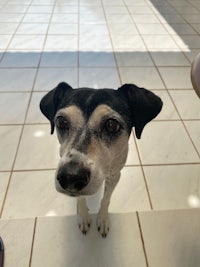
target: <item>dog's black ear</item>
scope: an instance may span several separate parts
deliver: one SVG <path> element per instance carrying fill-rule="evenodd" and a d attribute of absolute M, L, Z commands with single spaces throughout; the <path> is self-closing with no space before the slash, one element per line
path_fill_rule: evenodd
<path fill-rule="evenodd" d="M 149 122 L 156 117 L 161 110 L 163 104 L 161 99 L 153 93 L 143 88 L 140 88 L 133 84 L 125 84 L 117 90 L 117 91 L 125 97 L 128 104 L 131 112 L 132 122 L 132 127 L 135 127 L 135 130 L 136 136 L 139 140 L 140 139 L 144 126 Z"/>
<path fill-rule="evenodd" d="M 54 124 L 54 118 L 58 108 L 59 103 L 61 102 L 63 98 L 69 91 L 73 90 L 73 88 L 71 86 L 64 82 L 60 83 L 59 83 L 56 88 L 55 88 L 49 92 L 41 99 L 40 104 L 40 108 L 41 112 L 45 115 L 50 122 L 51 126 L 51 134 L 53 134 L 55 125 Z"/>

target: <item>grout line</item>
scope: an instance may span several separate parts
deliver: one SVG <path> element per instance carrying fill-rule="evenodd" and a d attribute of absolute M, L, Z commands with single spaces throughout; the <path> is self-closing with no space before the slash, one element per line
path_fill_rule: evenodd
<path fill-rule="evenodd" d="M 139 217 L 139 214 L 137 210 L 136 214 L 139 228 L 141 240 L 142 241 L 142 245 L 145 258 L 146 264 L 147 267 L 149 267 L 148 257 L 147 254 L 145 246 L 144 238 L 142 233 L 142 229 Z"/>
<path fill-rule="evenodd" d="M 114 58 L 115 66 L 113 67 L 109 67 L 109 69 L 113 68 L 116 69 L 118 76 L 120 85 L 119 83 L 119 86 L 123 84 L 122 81 L 122 79 L 120 73 L 120 66 L 119 68 L 117 59 L 116 55 L 116 52 L 114 48 L 114 46 L 111 35 L 112 35 L 110 30 L 109 23 L 107 19 L 107 15 L 109 14 L 106 14 L 105 7 L 103 3 L 103 0 L 101 0 L 102 10 L 103 8 L 103 13 L 105 18 L 107 30 L 108 30 L 108 34 L 111 45 L 112 48 L 110 52 L 113 56 Z"/>
<path fill-rule="evenodd" d="M 24 126 L 21 126 L 21 130 L 18 141 L 16 149 L 14 156 L 13 162 L 11 167 L 10 174 L 6 190 L 3 203 L 2 206 L 2 210 L 0 216 L 1 217 L 3 212 L 7 196 L 9 189 L 9 187 L 10 185 L 13 172 L 15 163 L 16 161 L 17 156 L 19 147 L 21 140 L 24 128 Z"/>
<path fill-rule="evenodd" d="M 145 174 L 144 169 L 142 163 L 142 161 L 138 145 L 136 141 L 135 135 L 133 134 L 133 130 L 131 135 L 134 139 L 135 144 L 137 152 L 138 157 L 140 164 L 140 165 L 142 172 L 144 182 L 148 198 L 150 206 L 150 209 L 153 210 L 153 204 L 151 198 L 150 192 L 148 186 L 148 185 Z"/>
<path fill-rule="evenodd" d="M 5 193 L 2 203 L 0 211 L 0 220 L 2 218 L 2 214 L 3 214 L 4 207 L 6 200 L 7 195 L 8 193 L 9 187 L 11 180 L 12 172 L 10 172 L 8 180 L 8 182 Z"/>
<path fill-rule="evenodd" d="M 13 34 L 12 33 L 12 37 L 8 43 L 6 48 L 4 49 L 4 53 L 1 59 L 1 61 L 2 61 L 7 52 L 9 47 L 13 40 L 19 28 L 23 21 L 23 20 L 27 13 L 31 5 L 34 0 L 31 0 L 29 4 L 25 5 L 27 6 L 27 10 L 25 12 L 21 13 L 18 13 L 22 15 L 22 17 L 19 22 L 15 22 L 13 23 L 18 23 L 18 24 Z M 6 23 L 10 23 L 12 22 L 8 22 Z M 16 12 L 15 14 L 17 14 Z M 5 5 L 6 7 L 6 4 Z"/>
<path fill-rule="evenodd" d="M 37 216 L 35 219 L 33 232 L 33 236 L 32 241 L 30 254 L 29 267 L 31 267 L 32 262 L 33 252 L 34 244 L 36 231 L 37 221 Z"/>
<path fill-rule="evenodd" d="M 130 164 L 124 165 L 124 168 L 141 167 L 158 167 L 175 166 L 179 166 L 196 165 L 200 165 L 200 161 L 198 162 L 193 162 L 179 163 L 181 162 L 175 163 L 163 163 L 141 164 Z M 49 171 L 56 171 L 56 168 L 47 168 L 45 169 L 14 169 L 12 172 L 12 173 L 21 172 L 32 172 Z M 11 169 L 10 171 L 9 169 L 7 170 L 0 170 L 0 173 L 11 173 Z"/>
<path fill-rule="evenodd" d="M 40 56 L 39 57 L 38 64 L 37 65 L 35 74 L 32 86 L 32 89 L 30 93 L 30 96 L 26 111 L 25 115 L 24 120 L 23 126 L 25 127 L 27 118 L 30 106 L 32 99 L 33 94 L 34 92 L 34 88 L 37 80 L 39 69 L 40 71 L 40 66 L 42 58 L 43 53 L 47 38 L 49 29 L 50 27 L 51 21 L 54 13 L 55 5 L 56 7 L 56 2 L 55 0 L 52 10 L 51 15 L 49 19 L 48 26 L 46 30 L 45 38 L 44 39 L 42 49 L 40 50 L 39 51 Z M 38 108 L 39 110 L 39 107 Z"/>
<path fill-rule="evenodd" d="M 7 196 L 9 188 L 11 181 L 12 176 L 14 169 L 15 164 L 19 150 L 20 142 L 21 144 L 22 136 L 24 131 L 26 119 L 27 119 L 28 112 L 30 105 L 30 104 L 32 97 L 34 86 L 34 85 L 36 81 L 38 70 L 39 69 L 38 66 L 35 75 L 35 77 L 33 82 L 32 89 L 30 93 L 29 101 L 27 107 L 24 118 L 24 122 L 21 126 L 21 130 L 18 141 L 16 149 L 14 156 L 13 162 L 11 167 L 11 171 L 7 187 L 3 202 L 1 211 L 0 215 L 0 219 L 4 209 Z M 34 0 L 32 0 L 29 5 L 29 8 L 31 5 Z M 27 12 L 26 12 L 23 17 L 21 21 L 22 21 L 24 17 Z M 39 62 L 41 59 L 42 53 L 41 53 Z M 16 30 L 18 29 L 20 24 L 19 24 Z M 43 44 L 43 48 L 45 43 L 45 41 Z M 39 67 L 39 63 L 38 62 L 38 64 Z M 52 13 L 53 15 L 53 10 Z M 15 35 L 14 33 L 13 36 Z"/>

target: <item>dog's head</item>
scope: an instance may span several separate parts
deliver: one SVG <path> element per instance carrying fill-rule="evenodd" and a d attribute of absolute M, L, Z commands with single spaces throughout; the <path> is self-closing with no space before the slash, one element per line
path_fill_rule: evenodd
<path fill-rule="evenodd" d="M 55 127 L 60 145 L 60 161 L 56 173 L 56 187 L 58 191 L 72 196 L 87 195 L 95 193 L 105 179 L 119 174 L 125 163 L 128 151 L 128 141 L 132 128 L 135 127 L 136 138 L 140 138 L 145 125 L 155 117 L 160 111 L 162 107 L 162 102 L 160 98 L 151 92 L 143 88 L 139 88 L 135 85 L 131 84 L 126 84 L 116 90 L 112 89 L 102 89 L 98 90 L 86 88 L 74 89 L 66 83 L 60 83 L 56 88 L 52 90 L 43 97 L 40 103 L 41 112 L 49 119 L 51 126 L 51 134 L 53 134 Z"/>

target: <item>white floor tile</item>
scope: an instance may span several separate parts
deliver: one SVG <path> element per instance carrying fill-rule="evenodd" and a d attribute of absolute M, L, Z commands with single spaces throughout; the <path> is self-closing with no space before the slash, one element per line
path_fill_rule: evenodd
<path fill-rule="evenodd" d="M 10 50 L 15 49 L 19 49 L 34 50 L 38 50 L 42 49 L 44 43 L 45 37 L 41 35 L 42 36 L 36 35 L 16 35 L 12 40 L 9 46 L 9 48 Z"/>
<path fill-rule="evenodd" d="M 80 24 L 79 27 L 79 31 L 80 35 L 90 34 L 99 35 L 108 35 L 108 29 L 106 24 L 88 24 L 84 23 L 86 24 Z"/>
<path fill-rule="evenodd" d="M 6 68 L 4 69 L 0 69 L 0 91 L 31 91 L 36 71 L 36 69 L 12 69 Z"/>
<path fill-rule="evenodd" d="M 195 146 L 199 153 L 200 155 L 200 138 L 199 140 L 200 132 L 200 121 L 188 121 L 184 122 L 194 143 Z"/>
<path fill-rule="evenodd" d="M 9 23 L 2 22 L 1 24 L 0 22 L 0 34 L 6 34 L 4 35 L 14 34 L 15 30 L 16 31 L 18 24 L 16 23 L 11 23 L 7 22 Z"/>
<path fill-rule="evenodd" d="M 76 217 L 56 218 L 49 218 L 48 220 L 44 218 L 39 218 L 37 222 L 36 231 L 32 260 L 32 267 L 49 266 L 49 267 L 57 265 L 61 267 L 68 266 L 78 267 L 79 265 L 91 267 L 96 266 L 117 266 L 115 267 L 122 266 L 127 267 L 132 265 L 137 266 L 146 267 L 146 265 L 141 242 L 139 228 L 137 222 L 136 214 L 128 214 L 123 216 L 115 215 L 110 216 L 111 222 L 111 227 L 109 235 L 106 239 L 102 239 L 96 229 L 94 221 L 89 232 L 86 236 L 83 236 L 79 229 L 78 229 Z M 52 242 L 57 249 L 53 253 L 49 253 L 52 248 Z M 93 215 L 93 220 L 97 219 Z"/>
<path fill-rule="evenodd" d="M 190 78 L 190 67 L 158 67 L 159 71 L 168 89 L 188 89 L 192 88 L 192 86 Z M 181 76 L 181 80 L 180 78 Z"/>
<path fill-rule="evenodd" d="M 108 24 L 109 23 L 121 23 L 130 24 L 128 23 L 132 24 L 133 22 L 133 21 L 130 15 L 128 14 L 107 14 L 106 16 Z"/>
<path fill-rule="evenodd" d="M 2 116 L 0 116 L 0 124 L 22 124 L 24 121 L 25 116 L 28 105 L 28 102 L 30 97 L 30 93 L 2 93 L 0 96 L 0 113 L 4 115 Z M 11 107 L 13 108 L 8 108 L 8 104 Z"/>
<path fill-rule="evenodd" d="M 159 266 L 168 267 L 187 267 L 189 266 L 198 267 L 200 262 L 200 256 L 197 249 L 200 245 L 200 240 L 198 236 L 199 225 L 200 215 L 200 209 L 196 210 L 189 210 L 160 212 L 144 213 L 140 213 L 139 216 L 144 240 L 144 244 L 148 258 L 149 266 L 156 267 L 161 267 Z"/>
<path fill-rule="evenodd" d="M 148 53 L 146 52 L 133 52 L 129 51 L 131 52 L 115 52 L 116 57 L 118 66 L 121 67 L 142 67 L 140 66 L 147 67 L 154 66 L 152 61 Z"/>
<path fill-rule="evenodd" d="M 116 66 L 114 56 L 112 52 L 80 52 L 79 55 L 79 63 L 80 67 L 114 67 Z"/>
<path fill-rule="evenodd" d="M 103 0 L 104 7 L 105 5 L 106 7 L 109 6 L 117 6 L 115 5 L 120 6 L 124 6 L 124 1 L 120 0 Z"/>
<path fill-rule="evenodd" d="M 184 51 L 184 55 L 187 57 L 190 62 L 191 64 L 195 58 L 198 54 L 199 53 L 199 49 L 191 49 L 188 51 Z"/>
<path fill-rule="evenodd" d="M 97 89 L 100 88 L 118 88 L 120 85 L 120 81 L 118 75 L 117 69 L 115 68 L 80 68 L 79 71 L 79 86 L 82 87 L 89 87 Z"/>
<path fill-rule="evenodd" d="M 112 35 L 112 37 L 111 37 L 114 49 L 119 50 L 126 51 L 126 49 L 128 49 L 132 51 L 137 51 L 137 50 L 141 51 L 141 49 L 145 50 L 145 46 L 143 42 L 141 37 L 139 35 L 135 35 L 129 36 L 128 40 L 126 36 L 127 35 Z"/>
<path fill-rule="evenodd" d="M 167 91 L 163 90 L 154 90 L 154 93 L 159 96 L 162 100 L 163 102 L 163 106 L 161 111 L 155 119 L 156 120 L 178 120 L 179 118 L 178 114 L 176 110 L 175 106 L 172 101 L 170 97 L 170 96 Z"/>
<path fill-rule="evenodd" d="M 146 45 L 148 49 L 148 50 L 155 49 L 173 49 L 177 48 L 177 44 L 174 41 L 169 35 L 143 35 L 143 38 Z"/>
<path fill-rule="evenodd" d="M 170 121 L 162 122 L 151 122 L 144 128 L 141 140 L 137 140 L 138 145 L 142 160 L 143 164 L 155 164 L 186 163 L 199 162 L 199 158 L 181 122 Z"/>
<path fill-rule="evenodd" d="M 0 63 L 1 61 L 1 60 L 4 54 L 3 50 L 1 51 L 0 49 Z"/>
<path fill-rule="evenodd" d="M 179 36 L 174 36 L 173 38 L 176 42 L 179 47 L 184 50 L 189 50 L 193 48 L 200 49 L 200 36 L 198 35 L 177 35 Z"/>
<path fill-rule="evenodd" d="M 0 154 L 4 156 L 1 156 L 0 165 L 0 170 L 3 171 L 7 170 L 11 170 L 15 155 L 19 138 L 21 130 L 21 126 L 0 126 L 0 132 L 1 140 L 4 140 L 0 142 Z"/>
<path fill-rule="evenodd" d="M 44 123 L 48 124 L 49 122 L 45 116 L 41 113 L 39 106 L 40 102 L 42 98 L 46 93 L 47 92 L 34 92 L 32 95 L 30 103 L 26 120 L 26 123 Z"/>
<path fill-rule="evenodd" d="M 21 23 L 16 33 L 17 34 L 27 35 L 32 34 L 34 35 L 39 34 L 43 35 L 46 34 L 48 28 L 48 24 L 46 23 L 37 23 L 39 24 L 33 23 Z"/>
<path fill-rule="evenodd" d="M 126 165 L 138 165 L 140 164 L 137 151 L 136 145 L 134 139 L 132 132 L 129 139 L 129 150 L 126 162 L 125 166 Z"/>
<path fill-rule="evenodd" d="M 48 35 L 46 39 L 45 45 L 44 46 L 44 50 L 57 51 L 55 50 L 72 51 L 77 50 L 78 46 L 78 40 L 76 35 Z"/>
<path fill-rule="evenodd" d="M 77 67 L 78 63 L 78 52 L 72 51 L 64 52 L 66 51 L 60 51 L 55 52 L 51 51 L 45 51 L 47 52 L 43 52 L 41 59 L 40 66 L 43 67 Z"/>
<path fill-rule="evenodd" d="M 111 212 L 118 213 L 122 213 L 131 212 L 139 210 L 150 210 L 150 204 L 148 198 L 147 192 L 145 187 L 144 178 L 140 167 L 125 167 L 122 171 L 120 180 L 117 186 L 116 187 L 111 200 L 109 211 Z"/>
<path fill-rule="evenodd" d="M 105 13 L 108 14 L 127 14 L 128 16 L 128 11 L 126 7 L 124 6 L 109 6 L 105 9 Z"/>
<path fill-rule="evenodd" d="M 78 13 L 78 6 L 76 2 L 74 0 L 73 2 L 69 1 L 67 2 L 64 0 L 62 4 L 61 1 L 56 2 L 56 4 L 54 8 L 54 11 L 52 12 L 60 14 L 67 13 Z"/>
<path fill-rule="evenodd" d="M 16 50 L 14 51 L 6 52 L 1 62 L 0 63 L 0 67 L 9 67 L 13 68 L 26 67 L 36 68 L 38 66 L 40 58 L 40 52 L 29 52 L 31 51 L 24 52 L 26 51 L 21 52 Z"/>
<path fill-rule="evenodd" d="M 7 22 L 5 23 L 9 22 L 14 23 L 19 23 L 23 17 L 23 14 L 7 13 L 1 13 L 0 18 L 0 22 Z"/>
<path fill-rule="evenodd" d="M 182 119 L 200 119 L 200 103 L 199 99 L 196 94 L 193 90 L 170 90 L 170 93 L 178 110 L 180 114 Z"/>
<path fill-rule="evenodd" d="M 134 15 L 135 14 L 153 14 L 153 10 L 149 7 L 144 5 L 134 5 L 135 0 L 133 3 L 133 6 L 128 7 L 128 8 L 130 12 L 130 13 Z"/>
<path fill-rule="evenodd" d="M 148 35 L 152 33 L 153 33 L 154 37 L 156 35 L 168 35 L 168 32 L 167 31 L 162 24 L 158 23 L 143 23 L 139 24 L 138 22 L 137 26 L 139 30 L 142 35 L 146 35 L 146 34 Z"/>
<path fill-rule="evenodd" d="M 178 51 L 172 51 L 164 50 L 159 52 L 157 51 L 152 51 L 150 52 L 152 57 L 154 61 L 157 66 L 190 66 L 190 64 L 189 62 L 182 52 Z"/>
<path fill-rule="evenodd" d="M 124 68 L 119 68 L 120 72 L 121 80 L 122 78 L 122 83 L 133 83 L 141 87 L 145 87 L 148 89 L 164 89 L 164 86 L 162 81 L 155 67 L 132 67 L 134 68 L 128 67 L 122 67 Z"/>
<path fill-rule="evenodd" d="M 59 146 L 58 141 L 55 134 L 50 136 L 50 125 L 28 125 L 30 126 L 25 126 L 22 137 L 17 156 L 16 162 L 14 168 L 17 170 L 50 169 L 54 168 L 57 166 L 59 159 Z M 48 146 L 48 152 L 45 150 Z"/>
<path fill-rule="evenodd" d="M 43 5 L 45 6 L 39 5 L 31 5 L 28 10 L 27 13 L 52 13 L 53 9 L 53 5 Z"/>
<path fill-rule="evenodd" d="M 78 15 L 76 14 L 58 14 L 54 13 L 52 17 L 52 20 L 50 20 L 54 23 L 78 23 Z"/>
<path fill-rule="evenodd" d="M 88 24 L 89 23 L 94 24 L 98 23 L 99 24 L 106 24 L 106 20 L 103 12 L 102 12 L 99 14 L 92 13 L 88 14 L 80 14 L 79 20 L 80 18 L 80 24 L 86 24 L 84 23 Z"/>
<path fill-rule="evenodd" d="M 57 35 L 61 34 L 59 35 L 74 34 L 78 34 L 78 24 L 71 24 L 57 23 L 54 23 L 50 24 L 50 25 L 48 33 L 51 34 Z"/>
<path fill-rule="evenodd" d="M 64 81 L 68 83 L 72 86 L 77 87 L 77 68 L 42 68 L 40 69 L 39 69 L 34 89 L 36 91 L 49 91 L 57 86 L 58 84 L 59 83 Z"/>
<path fill-rule="evenodd" d="M 183 17 L 181 15 L 177 14 L 165 14 L 164 16 L 161 14 L 157 14 L 157 15 L 159 19 L 162 23 L 170 24 L 171 23 L 184 23 L 185 21 Z"/>
<path fill-rule="evenodd" d="M 41 13 L 35 14 L 28 13 L 30 14 L 26 14 L 23 19 L 22 22 L 25 23 L 49 23 L 51 15 L 52 14 L 45 14 Z"/>
<path fill-rule="evenodd" d="M 2 210 L 3 206 L 4 199 L 6 192 L 9 180 L 10 173 L 8 172 L 0 172 L 0 211 Z"/>
<path fill-rule="evenodd" d="M 160 23 L 160 22 L 156 15 L 152 14 L 133 14 L 132 17 L 134 21 L 136 24 L 147 23 L 147 24 L 152 23 Z"/>
<path fill-rule="evenodd" d="M 16 4 L 9 5 L 9 4 L 3 6 L 1 10 L 2 13 L 25 13 L 27 11 L 28 7 L 27 5 L 22 5 L 18 3 L 18 5 Z M 1 2 L 2 4 L 2 1 Z"/>
<path fill-rule="evenodd" d="M 121 23 L 123 24 L 111 22 L 109 23 L 108 21 L 108 27 L 110 31 L 111 35 L 116 35 L 120 34 L 123 35 L 137 35 L 138 33 L 138 31 L 136 27 L 133 23 Z"/>
<path fill-rule="evenodd" d="M 12 37 L 11 35 L 1 35 L 1 38 L 0 49 L 6 49 Z"/>
<path fill-rule="evenodd" d="M 103 11 L 103 7 L 102 5 L 97 3 L 96 5 L 95 1 L 93 1 L 94 5 L 87 5 L 87 3 L 85 0 L 83 3 L 86 3 L 84 4 L 81 3 L 83 2 L 80 2 L 79 10 L 80 14 L 91 15 L 92 15 L 94 16 L 95 12 L 97 17 L 99 13 L 100 14 L 101 14 L 102 17 Z"/>
<path fill-rule="evenodd" d="M 192 27 L 199 33 L 200 33 L 200 22 L 199 24 L 197 23 L 198 24 L 195 23 L 191 25 L 193 26 Z"/>
<path fill-rule="evenodd" d="M 169 24 L 164 24 L 164 26 L 170 34 L 175 35 L 179 35 L 196 34 L 196 33 L 192 27 L 188 24 L 184 23 L 171 23 Z"/>
<path fill-rule="evenodd" d="M 1 236 L 3 240 L 5 249 L 5 264 L 4 262 L 5 267 L 28 267 L 31 255 L 31 250 L 32 242 L 34 227 L 34 219 L 19 219 L 17 220 L 0 220 L 0 228 Z"/>
<path fill-rule="evenodd" d="M 108 35 L 91 35 L 86 34 L 84 35 L 80 35 L 79 38 L 79 51 L 100 51 L 98 52 L 105 51 L 111 51 L 112 49 L 111 43 L 110 39 Z"/>
<path fill-rule="evenodd" d="M 152 203 L 153 205 L 153 209 L 161 209 L 165 210 L 172 209 L 195 208 L 200 207 L 200 199 L 199 180 L 200 164 L 195 165 L 180 165 L 162 166 L 158 166 L 144 167 L 144 170 Z"/>
<path fill-rule="evenodd" d="M 4 208 L 2 216 L 4 218 L 24 218 L 42 216 L 61 216 L 76 214 L 76 199 L 57 192 L 55 188 L 55 171 L 33 171 L 31 172 L 14 172 L 12 176 L 10 185 Z"/>
<path fill-rule="evenodd" d="M 188 23 L 199 23 L 199 18 L 198 20 L 199 14 L 186 14 L 185 13 L 184 18 Z"/>

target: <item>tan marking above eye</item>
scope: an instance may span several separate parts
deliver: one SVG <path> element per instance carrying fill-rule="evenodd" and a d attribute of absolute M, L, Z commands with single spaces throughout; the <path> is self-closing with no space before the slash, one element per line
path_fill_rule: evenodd
<path fill-rule="evenodd" d="M 72 125 L 75 126 L 79 126 L 79 127 L 84 125 L 85 123 L 85 122 L 82 111 L 76 106 L 74 105 L 67 107 L 59 110 L 57 114 L 56 113 L 56 117 L 61 116 L 63 116 L 69 118 Z"/>
<path fill-rule="evenodd" d="M 89 119 L 89 123 L 90 127 L 94 127 L 94 126 L 99 124 L 100 123 L 102 118 L 106 116 L 112 116 L 110 117 L 114 116 L 119 118 L 120 120 L 121 118 L 121 117 L 118 113 L 108 106 L 104 104 L 97 106 L 96 108 L 91 115 Z"/>

